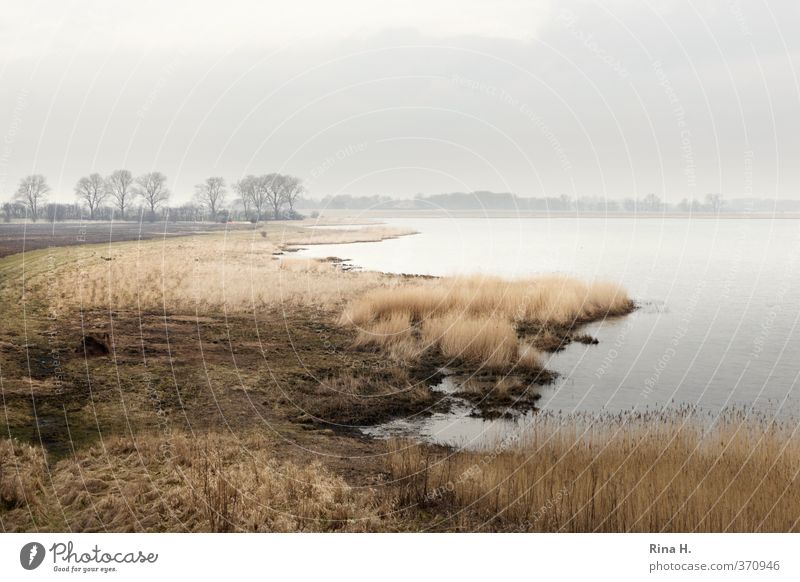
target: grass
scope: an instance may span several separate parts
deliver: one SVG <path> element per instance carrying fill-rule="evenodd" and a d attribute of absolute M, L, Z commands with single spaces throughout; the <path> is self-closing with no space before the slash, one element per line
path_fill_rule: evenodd
<path fill-rule="evenodd" d="M 43 467 L 44 457 L 41 451 L 27 444 L 12 440 L 6 439 L 0 441 L 0 508 L 6 510 L 23 509 L 35 505 L 38 491 L 42 490 L 43 475 L 39 468 Z M 28 470 L 34 466 L 37 470 Z"/>
<path fill-rule="evenodd" d="M 81 447 L 130 423 L 136 431 L 154 426 L 153 410 L 206 427 L 219 421 L 250 424 L 265 414 L 338 426 L 362 425 L 429 409 L 432 397 L 424 379 L 435 377 L 442 365 L 461 369 L 455 371 L 524 374 L 528 383 L 548 380 L 538 352 L 537 337 L 521 331 L 531 319 L 552 327 L 559 301 L 580 302 L 567 320 L 576 321 L 624 311 L 631 303 L 616 287 L 585 284 L 561 277 L 512 282 L 487 277 L 428 279 L 348 271 L 337 262 L 292 256 L 287 249 L 312 237 L 317 242 L 375 239 L 406 233 L 381 227 L 343 231 L 306 229 L 277 224 L 265 230 L 206 234 L 169 239 L 49 249 L 0 260 L 0 300 L 5 305 L 24 305 L 25 317 L 9 321 L 0 339 L 6 403 L 5 427 L 9 436 L 40 439 L 53 451 L 68 431 Z M 523 382 L 504 392 L 479 384 L 491 392 L 479 405 L 530 407 L 535 396 Z M 87 359 L 81 347 L 87 336 L 102 338 L 108 333 L 108 355 Z M 34 415 L 45 419 L 45 434 L 36 433 Z M 28 395 L 36 391 L 36 411 Z M 562 340 L 569 330 L 555 330 Z M 118 414 L 124 398 L 125 415 Z M 337 318 L 349 323 L 336 327 Z M 70 453 L 62 444 L 60 454 Z"/>
<path fill-rule="evenodd" d="M 456 383 L 457 388 L 454 393 L 460 398 L 468 401 L 478 410 L 483 418 L 494 418 L 505 415 L 512 409 L 532 410 L 542 395 L 537 385 L 515 375 L 506 375 L 499 378 L 470 377 Z"/>
<path fill-rule="evenodd" d="M 376 528 L 384 511 L 381 500 L 371 491 L 354 489 L 317 463 L 302 465 L 277 461 L 273 445 L 258 435 L 240 435 L 171 433 L 167 434 L 139 434 L 134 439 L 115 437 L 82 452 L 73 459 L 66 459 L 48 467 L 43 454 L 32 447 L 9 441 L 0 441 L 0 465 L 3 469 L 2 485 L 7 510 L 0 514 L 0 526 L 6 531 L 170 531 L 267 531 L 368 531 Z"/>
<path fill-rule="evenodd" d="M 337 262 L 284 256 L 285 245 L 303 244 L 311 235 L 317 243 L 350 240 L 375 240 L 409 233 L 404 230 L 377 227 L 346 231 L 332 230 L 277 232 L 262 237 L 246 232 L 187 237 L 171 240 L 59 249 L 57 263 L 45 254 L 35 255 L 26 262 L 26 290 L 31 297 L 47 297 L 49 311 L 58 316 L 89 309 L 121 310 L 208 315 L 257 313 L 272 309 L 308 308 L 328 311 L 343 310 L 340 321 L 360 329 L 356 345 L 384 347 L 397 362 L 415 361 L 430 350 L 438 350 L 449 362 L 498 371 L 512 368 L 536 370 L 542 366 L 534 349 L 557 329 L 560 339 L 578 324 L 629 312 L 634 304 L 618 286 L 601 282 L 586 284 L 563 276 L 509 281 L 491 277 L 476 277 L 421 280 L 342 270 Z M 540 332 L 527 342 L 515 337 L 535 324 Z M 21 298 L 21 284 L 12 290 Z"/>
<path fill-rule="evenodd" d="M 400 415 L 407 415 L 420 412 L 434 404 L 434 398 L 428 386 L 420 382 L 413 382 L 404 369 L 396 367 L 388 367 L 384 369 L 373 369 L 360 374 L 354 372 L 341 374 L 321 380 L 313 388 L 299 396 L 297 400 L 302 413 L 302 420 L 345 428 L 368 425 L 373 425 Z"/>
<path fill-rule="evenodd" d="M 422 326 L 422 339 L 429 345 L 438 346 L 446 358 L 462 360 L 479 368 L 491 370 L 502 370 L 514 365 L 518 359 L 518 343 L 516 333 L 511 322 L 492 318 L 448 316 L 433 318 L 424 322 Z M 533 363 L 540 369 L 538 361 L 534 358 Z"/>
<path fill-rule="evenodd" d="M 0 329 L 0 370 L 5 408 L 0 416 L 0 433 L 24 441 L 45 443 L 52 461 L 95 443 L 104 436 L 151 430 L 166 422 L 179 430 L 227 427 L 236 432 L 267 424 L 293 434 L 306 402 L 333 423 L 347 422 L 369 402 L 375 410 L 391 410 L 400 388 L 379 387 L 380 397 L 354 395 L 352 411 L 342 407 L 342 418 L 336 416 L 337 409 L 311 401 L 311 394 L 333 398 L 338 395 L 319 386 L 348 382 L 353 369 L 362 384 L 368 372 L 384 363 L 379 355 L 350 349 L 356 333 L 343 330 L 334 323 L 347 298 L 392 279 L 378 273 L 348 273 L 329 260 L 311 261 L 290 255 L 288 245 L 309 235 L 303 228 L 271 223 L 265 238 L 260 231 L 219 233 L 167 239 L 46 249 L 0 258 L 0 304 L 7 314 Z M 108 334 L 109 354 L 92 356 L 83 350 L 86 336 L 103 339 Z M 311 429 L 302 438 L 316 439 Z"/>
<path fill-rule="evenodd" d="M 37 265 L 47 257 L 33 257 L 27 266 L 29 296 L 46 296 L 51 310 L 58 318 L 93 309 L 215 316 L 223 312 L 229 316 L 263 313 L 270 310 L 312 309 L 321 312 L 341 311 L 340 322 L 359 331 L 354 347 L 383 349 L 395 364 L 422 367 L 427 375 L 442 366 L 499 373 L 523 373 L 543 379 L 541 358 L 537 350 L 568 344 L 568 336 L 578 324 L 629 312 L 634 304 L 618 286 L 601 282 L 586 284 L 567 277 L 545 277 L 513 281 L 481 276 L 422 280 L 415 278 L 343 270 L 338 262 L 286 256 L 286 245 L 304 244 L 311 236 L 317 242 L 375 240 L 409 233 L 404 230 L 374 227 L 355 230 L 308 230 L 241 232 L 186 237 L 164 241 L 59 249 L 58 262 L 41 266 L 47 276 L 37 276 Z"/>
<path fill-rule="evenodd" d="M 291 257 L 284 254 L 287 247 L 308 243 L 308 237 L 313 236 L 315 244 L 361 240 L 379 240 L 411 233 L 382 227 L 368 228 L 356 231 L 321 230 L 309 235 L 307 229 L 296 228 L 285 231 L 276 230 L 265 237 L 242 231 L 186 237 L 141 243 L 123 243 L 58 249 L 55 263 L 44 253 L 33 254 L 25 260 L 29 275 L 25 290 L 33 295 L 48 296 L 51 309 L 60 315 L 78 309 L 102 308 L 111 310 L 134 309 L 149 311 L 212 314 L 223 312 L 248 313 L 266 309 L 299 306 L 327 309 L 337 308 L 348 298 L 382 283 L 387 277 L 377 273 L 348 273 L 333 262 Z M 10 289 L 21 297 L 21 284 Z"/>
<path fill-rule="evenodd" d="M 708 429 L 708 420 L 685 411 L 676 413 L 621 414 L 616 416 L 580 417 L 538 414 L 525 432 L 484 451 L 439 452 L 415 443 L 392 441 L 386 467 L 399 485 L 401 503 L 415 512 L 425 509 L 443 516 L 431 527 L 449 529 L 557 532 L 723 532 L 800 532 L 800 450 L 793 425 L 729 412 Z"/>
<path fill-rule="evenodd" d="M 473 276 L 420 281 L 392 287 L 385 286 L 369 290 L 350 303 L 340 318 L 340 323 L 357 327 L 359 331 L 358 345 L 383 347 L 393 357 L 400 359 L 417 359 L 428 350 L 437 350 L 447 360 L 439 365 L 458 365 L 494 372 L 541 371 L 542 365 L 536 347 L 557 349 L 569 341 L 569 335 L 580 324 L 630 312 L 635 304 L 619 286 L 605 282 L 585 283 L 566 277 L 544 277 L 510 281 L 493 277 Z"/>
<path fill-rule="evenodd" d="M 0 440 L 0 526 L 5 531 L 522 531 L 559 532 L 800 532 L 800 452 L 793 424 L 732 412 L 716 419 L 684 412 L 569 416 L 542 413 L 525 430 L 481 451 L 456 451 L 396 440 L 389 442 L 385 455 L 374 455 L 372 484 L 355 488 L 325 464 L 326 457 L 303 463 L 281 458 L 280 442 L 263 431 L 236 434 L 169 432 L 110 437 L 97 445 L 77 451 L 74 457 L 53 462 L 37 448 L 9 440 Z"/>
<path fill-rule="evenodd" d="M 359 326 L 400 314 L 416 322 L 447 315 L 499 317 L 516 322 L 534 322 L 542 324 L 567 325 L 596 320 L 603 317 L 628 313 L 633 306 L 631 300 L 619 286 L 608 282 L 585 283 L 569 277 L 551 276 L 528 279 L 509 280 L 486 276 L 472 276 L 427 280 L 398 289 L 378 289 L 370 292 L 350 305 L 344 317 L 346 321 Z"/>

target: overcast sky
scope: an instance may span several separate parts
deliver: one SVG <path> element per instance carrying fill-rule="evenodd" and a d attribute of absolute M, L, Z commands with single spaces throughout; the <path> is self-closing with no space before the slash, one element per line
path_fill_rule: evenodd
<path fill-rule="evenodd" d="M 415 0 L 388 3 L 363 0 L 311 1 L 137 2 L 46 0 L 3 2 L 0 35 L 0 199 L 7 200 L 24 174 L 45 173 L 57 199 L 70 200 L 75 182 L 84 174 L 127 168 L 137 174 L 156 169 L 167 174 L 175 203 L 190 199 L 194 184 L 213 174 L 233 181 L 248 173 L 287 172 L 303 177 L 313 198 L 333 194 L 411 196 L 415 194 L 486 189 L 535 196 L 560 194 L 620 198 L 656 193 L 672 201 L 717 191 L 728 197 L 800 198 L 800 3 L 793 1 L 633 1 L 579 2 Z"/>

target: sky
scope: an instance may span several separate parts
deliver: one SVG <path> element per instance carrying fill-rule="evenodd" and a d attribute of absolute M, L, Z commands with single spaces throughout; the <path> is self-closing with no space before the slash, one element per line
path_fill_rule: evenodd
<path fill-rule="evenodd" d="M 412 0 L 391 3 L 359 0 L 117 2 L 56 0 L 0 2 L 0 202 L 9 199 L 23 175 L 40 172 L 48 177 L 53 200 L 72 201 L 75 182 L 83 175 L 125 168 L 136 174 L 157 170 L 165 173 L 176 204 L 190 199 L 196 185 L 208 176 L 224 176 L 230 183 L 247 174 L 279 172 L 301 176 L 312 198 L 341 194 L 407 197 L 422 193 L 483 190 L 510 191 L 523 196 L 588 196 L 618 199 L 655 193 L 670 202 L 721 192 L 725 197 L 800 198 L 800 3 L 789 1 L 664 1 Z"/>

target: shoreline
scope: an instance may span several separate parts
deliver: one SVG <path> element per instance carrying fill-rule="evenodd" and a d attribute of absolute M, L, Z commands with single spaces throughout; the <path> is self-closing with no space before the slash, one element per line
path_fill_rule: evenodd
<path fill-rule="evenodd" d="M 461 336 L 425 323 L 449 317 L 440 304 L 459 314 L 477 297 L 466 281 L 344 271 L 329 261 L 275 256 L 310 234 L 296 224 L 279 231 L 206 234 L 151 241 L 60 247 L 25 254 L 24 273 L 18 255 L 0 259 L 0 299 L 8 321 L 0 333 L 4 405 L 2 432 L 17 439 L 0 438 L 0 526 L 7 531 L 92 531 L 104 526 L 116 531 L 252 531 L 475 531 L 549 531 L 562 523 L 529 519 L 548 487 L 526 459 L 541 459 L 535 470 L 547 470 L 547 459 L 522 432 L 483 452 L 374 438 L 361 433 L 360 427 L 447 410 L 449 397 L 432 390 L 445 357 L 471 353 L 460 370 L 490 384 L 469 387 L 464 396 L 490 418 L 491 409 L 521 403 L 532 411 L 536 401 L 528 383 L 498 385 L 495 373 L 507 378 L 524 355 L 515 342 L 550 342 L 538 348 L 558 350 L 577 328 L 569 326 L 544 337 L 539 328 L 513 330 L 496 315 L 495 338 L 473 353 L 466 350 L 475 334 L 471 327 Z M 530 489 L 527 510 L 510 503 L 509 514 L 487 521 L 494 510 L 485 491 L 513 494 L 504 483 Z M 548 425 L 549 412 L 532 425 L 548 440 L 574 445 L 585 438 L 561 421 Z M 583 416 L 608 432 L 599 445 L 635 454 L 614 440 L 614 428 L 636 421 L 637 415 Z M 510 294 L 486 286 L 489 313 L 528 302 L 529 284 L 489 280 L 522 294 L 506 305 L 490 303 Z M 571 487 L 564 511 L 577 511 L 593 494 L 584 481 L 558 478 Z M 667 431 L 684 416 L 665 413 L 647 430 Z M 303 519 L 282 521 L 258 510 L 264 502 Z M 361 313 L 361 325 L 343 324 L 340 318 L 348 305 Z M 731 466 L 741 466 L 742 447 L 730 453 L 711 448 L 709 459 L 732 454 Z M 596 465 L 610 487 L 614 461 Z M 771 427 L 763 446 L 773 447 L 784 433 Z M 374 341 L 377 333 L 398 333 L 405 341 Z M 651 462 L 660 451 L 646 448 L 640 462 Z M 24 305 L 26 320 L 9 317 L 17 305 Z M 158 504 L 165 494 L 179 501 L 170 509 Z M 324 491 L 335 491 L 340 502 L 326 505 Z M 225 495 L 237 495 L 237 505 L 219 505 Z M 640 475 L 632 471 L 621 486 L 629 488 Z M 300 494 L 294 487 L 295 480 L 314 485 Z M 491 361 L 494 368 L 482 376 L 480 361 Z M 369 236 L 393 235 L 380 225 Z M 761 421 L 746 418 L 743 427 L 757 427 Z M 686 432 L 686 438 L 702 442 L 704 435 Z M 607 531 L 631 525 L 612 521 Z M 578 529 L 601 525 L 584 520 Z M 265 289 L 254 295 L 253 281 Z M 333 230 L 329 240 L 345 236 Z M 576 467 L 588 457 L 575 457 Z M 524 363 L 538 370 L 532 358 Z M 788 527 L 777 521 L 770 528 Z"/>
<path fill-rule="evenodd" d="M 502 341 L 502 351 L 516 345 L 516 339 L 493 339 L 467 360 L 454 360 L 465 348 L 447 347 L 453 354 L 444 358 L 442 343 L 421 357 L 412 354 L 421 348 L 408 346 L 404 355 L 387 359 L 380 343 L 363 342 L 359 328 L 337 322 L 341 309 L 357 294 L 388 285 L 407 289 L 412 295 L 438 290 L 443 284 L 462 285 L 461 280 L 369 272 L 352 273 L 338 260 L 292 258 L 292 251 L 307 244 L 343 244 L 382 240 L 411 235 L 416 231 L 378 226 L 352 231 L 314 231 L 296 224 L 284 224 L 281 230 L 192 234 L 165 240 L 101 243 L 50 248 L 2 258 L 0 266 L 11 281 L 1 297 L 5 306 L 20 300 L 18 284 L 25 280 L 28 318 L 22 327 L 8 326 L 0 338 L 13 361 L 6 365 L 6 397 L 13 413 L 6 419 L 4 432 L 24 438 L 34 418 L 41 418 L 48 426 L 48 436 L 34 426 L 33 439 L 47 444 L 59 457 L 69 452 L 62 442 L 67 434 L 80 442 L 92 440 L 84 421 L 59 421 L 57 410 L 67 405 L 86 417 L 88 412 L 80 402 L 86 389 L 96 393 L 109 374 L 139 383 L 141 360 L 149 362 L 147 375 L 172 372 L 176 363 L 157 373 L 159 360 L 172 361 L 193 342 L 188 324 L 202 325 L 218 336 L 223 325 L 241 328 L 243 335 L 258 338 L 258 344 L 249 344 L 254 363 L 260 359 L 265 330 L 257 317 L 254 325 L 238 318 L 251 310 L 250 276 L 244 276 L 240 293 L 229 279 L 222 290 L 226 308 L 213 307 L 212 288 L 200 290 L 193 281 L 202 276 L 181 253 L 197 254 L 195 259 L 216 266 L 222 251 L 222 267 L 233 270 L 240 255 L 246 267 L 254 256 L 269 258 L 264 276 L 276 278 L 278 295 L 304 289 L 313 280 L 320 288 L 294 306 L 285 306 L 272 300 L 256 310 L 273 325 L 276 345 L 284 341 L 296 357 L 303 350 L 298 371 L 311 372 L 303 381 L 300 395 L 291 397 L 283 420 L 351 433 L 347 425 L 375 425 L 403 414 L 447 410 L 453 398 L 436 396 L 431 389 L 443 376 L 441 369 L 450 368 L 449 374 L 490 383 L 478 394 L 468 390 L 461 395 L 489 418 L 504 407 L 532 409 L 539 395 L 530 388 L 551 383 L 556 374 L 545 369 L 529 349 L 557 351 L 572 341 L 597 342 L 575 331 L 591 316 L 571 324 L 517 329 L 521 346 L 487 369 L 481 362 L 495 351 L 493 341 Z M 317 375 L 306 363 L 332 359 L 356 369 L 356 376 L 342 380 Z M 183 367 L 207 368 L 208 348 L 203 348 L 203 334 L 199 334 L 200 360 L 186 352 Z M 173 287 L 164 277 L 182 281 L 168 295 L 141 287 L 142 282 L 164 280 L 159 286 Z M 505 369 L 520 380 L 515 386 L 504 385 L 502 396 L 491 388 Z M 174 398 L 146 388 L 159 413 Z M 287 367 L 286 379 L 298 377 L 294 365 L 269 370 L 271 381 Z M 90 385 L 77 374 L 82 364 L 90 367 Z M 32 393 L 41 401 L 31 409 L 25 399 Z M 149 412 L 143 401 L 143 426 L 147 426 Z M 253 382 L 240 380 L 245 395 Z M 295 322 L 283 332 L 280 320 Z M 411 388 L 396 393 L 395 386 L 405 384 Z M 489 280 L 490 285 L 522 285 Z M 231 373 L 224 365 L 218 371 L 223 377 Z M 241 352 L 230 341 L 226 351 Z M 109 409 L 108 426 L 117 426 Z M 155 322 L 162 318 L 164 338 Z M 113 357 L 112 370 L 102 362 Z M 128 280 L 133 270 L 140 283 Z M 299 404 L 301 414 L 288 413 Z M 363 402 L 365 389 L 374 393 Z M 337 368 L 322 366 L 328 375 Z M 74 376 L 77 385 L 64 387 Z M 346 282 L 352 292 L 338 288 Z M 25 334 L 23 346 L 15 339 Z M 147 336 L 147 346 L 136 347 Z M 178 393 L 179 403 L 189 396 Z M 300 333 L 305 327 L 315 334 Z"/>
<path fill-rule="evenodd" d="M 580 212 L 550 212 L 502 210 L 445 210 L 437 211 L 415 210 L 399 210 L 318 209 L 320 220 L 327 219 L 341 220 L 351 218 L 362 220 L 374 220 L 402 218 L 407 219 L 419 218 L 426 219 L 538 219 L 563 219 L 612 220 L 622 219 L 633 220 L 640 219 L 647 220 L 668 219 L 701 220 L 705 221 L 718 220 L 800 220 L 800 213 L 758 213 L 699 213 L 623 212 Z"/>

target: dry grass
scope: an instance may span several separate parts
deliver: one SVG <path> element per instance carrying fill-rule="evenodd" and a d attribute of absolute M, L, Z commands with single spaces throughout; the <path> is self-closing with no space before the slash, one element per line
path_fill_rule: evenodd
<path fill-rule="evenodd" d="M 139 435 L 134 439 L 115 437 L 100 446 L 81 452 L 75 459 L 64 460 L 51 467 L 52 479 L 40 478 L 45 472 L 43 455 L 24 453 L 12 472 L 8 473 L 9 451 L 21 446 L 0 440 L 0 462 L 4 468 L 3 487 L 10 481 L 17 482 L 13 508 L 0 513 L 0 524 L 4 530 L 115 531 L 361 531 L 378 528 L 383 505 L 372 492 L 352 489 L 340 478 L 330 473 L 318 464 L 299 465 L 277 461 L 271 445 L 259 436 L 210 435 L 199 437 L 181 433 L 169 435 Z"/>
<path fill-rule="evenodd" d="M 633 302 L 619 286 L 603 282 L 587 284 L 567 277 L 546 277 L 512 281 L 491 277 L 472 276 L 431 280 L 370 290 L 348 305 L 340 320 L 341 324 L 358 326 L 359 330 L 358 345 L 383 346 L 391 356 L 401 360 L 416 357 L 430 349 L 436 349 L 453 362 L 493 371 L 526 370 L 541 370 L 541 361 L 534 347 L 518 338 L 523 329 L 534 327 L 539 331 L 532 343 L 541 345 L 545 336 L 560 337 L 559 346 L 566 341 L 564 334 L 578 324 L 627 313 L 633 309 Z"/>
<path fill-rule="evenodd" d="M 405 342 L 411 338 L 412 326 L 407 316 L 403 314 L 394 314 L 386 319 L 380 320 L 374 323 L 370 326 L 369 333 L 365 330 L 359 330 L 359 334 L 356 340 L 356 346 L 363 346 L 375 345 L 386 346 Z"/>
<path fill-rule="evenodd" d="M 448 316 L 433 318 L 424 322 L 422 326 L 422 337 L 427 344 L 438 346 L 446 358 L 456 359 L 491 370 L 503 370 L 514 364 L 518 357 L 518 341 L 513 325 L 508 321 L 490 318 Z"/>
<path fill-rule="evenodd" d="M 362 374 L 344 373 L 322 380 L 309 392 L 300 396 L 296 401 L 302 411 L 302 419 L 311 422 L 349 427 L 375 424 L 399 415 L 406 415 L 421 411 L 433 404 L 434 399 L 430 390 L 425 384 L 412 381 L 405 370 L 397 367 L 388 367 L 384 369 L 373 369 Z"/>
<path fill-rule="evenodd" d="M 511 408 L 532 409 L 542 395 L 535 385 L 514 375 L 507 375 L 499 378 L 491 378 L 491 379 L 472 377 L 457 383 L 456 394 L 461 398 L 470 402 L 480 411 L 483 418 L 491 418 L 504 415 Z"/>
<path fill-rule="evenodd" d="M 336 271 L 336 264 L 332 262 L 328 262 L 307 258 L 303 258 L 285 257 L 280 260 L 279 265 L 279 269 L 283 271 L 307 273 L 332 273 Z"/>
<path fill-rule="evenodd" d="M 0 440 L 0 509 L 12 510 L 11 509 L 34 507 L 37 499 L 36 492 L 41 490 L 45 472 L 44 457 L 41 450 L 24 443 L 13 440 Z"/>
<path fill-rule="evenodd" d="M 53 310 L 64 312 L 78 308 L 100 308 L 114 310 L 138 310 L 177 313 L 251 313 L 255 310 L 299 306 L 323 309 L 337 309 L 350 297 L 381 284 L 386 277 L 377 273 L 354 273 L 341 270 L 335 262 L 280 256 L 284 244 L 292 244 L 308 235 L 301 233 L 283 237 L 281 243 L 249 233 L 236 232 L 225 235 L 207 235 L 141 243 L 122 243 L 100 250 L 95 248 L 59 249 L 59 266 L 48 270 L 42 278 L 31 278 L 27 283 L 30 291 L 44 293 L 46 289 L 35 286 L 48 285 Z M 324 231 L 332 233 L 332 239 L 347 239 L 340 231 Z"/>
<path fill-rule="evenodd" d="M 604 317 L 628 313 L 633 306 L 629 296 L 616 284 L 605 282 L 584 283 L 568 277 L 552 276 L 529 279 L 511 280 L 485 276 L 471 276 L 422 281 L 399 289 L 377 289 L 360 298 L 350 306 L 344 316 L 345 321 L 358 325 L 365 325 L 399 314 L 407 316 L 409 320 L 418 322 L 448 315 L 503 318 L 515 322 L 535 322 L 541 324 L 568 325 L 596 320 Z"/>
<path fill-rule="evenodd" d="M 729 413 L 710 430 L 703 430 L 703 421 L 687 413 L 652 413 L 598 418 L 539 415 L 520 438 L 485 451 L 437 454 L 420 445 L 399 441 L 392 442 L 387 468 L 400 483 L 402 502 L 415 508 L 424 507 L 442 512 L 449 517 L 436 527 L 515 531 L 620 532 L 753 531 L 800 532 L 800 450 L 793 426 Z"/>
<path fill-rule="evenodd" d="M 279 461 L 280 451 L 262 435 L 139 434 L 133 439 L 116 437 L 48 467 L 40 450 L 13 441 L 0 441 L 0 526 L 5 531 L 372 531 L 414 530 L 615 532 L 758 531 L 791 532 L 800 531 L 800 451 L 792 424 L 776 424 L 767 419 L 728 414 L 711 429 L 703 428 L 710 418 L 697 418 L 688 413 L 599 416 L 538 415 L 524 433 L 481 451 L 448 451 L 402 441 L 391 441 L 385 465 L 391 479 L 374 487 L 354 488 L 319 464 Z"/>
<path fill-rule="evenodd" d="M 537 341 L 524 342 L 516 338 L 521 327 L 533 323 L 542 326 L 568 326 L 630 311 L 633 303 L 619 287 L 606 283 L 585 284 L 562 276 L 510 281 L 489 277 L 449 278 L 423 281 L 374 273 L 343 271 L 336 262 L 281 255 L 283 244 L 302 244 L 311 236 L 317 242 L 349 242 L 409 234 L 405 231 L 380 227 L 347 231 L 298 229 L 290 233 L 272 232 L 265 237 L 246 232 L 208 235 L 142 243 L 121 243 L 106 247 L 60 249 L 55 269 L 51 263 L 39 278 L 32 269 L 26 282 L 32 295 L 41 294 L 49 299 L 51 311 L 60 314 L 89 309 L 202 314 L 250 314 L 272 309 L 308 308 L 326 311 L 344 311 L 340 321 L 359 327 L 357 346 L 378 346 L 396 363 L 413 364 L 434 350 L 448 360 L 439 363 L 497 371 L 542 369 L 535 348 Z"/>

